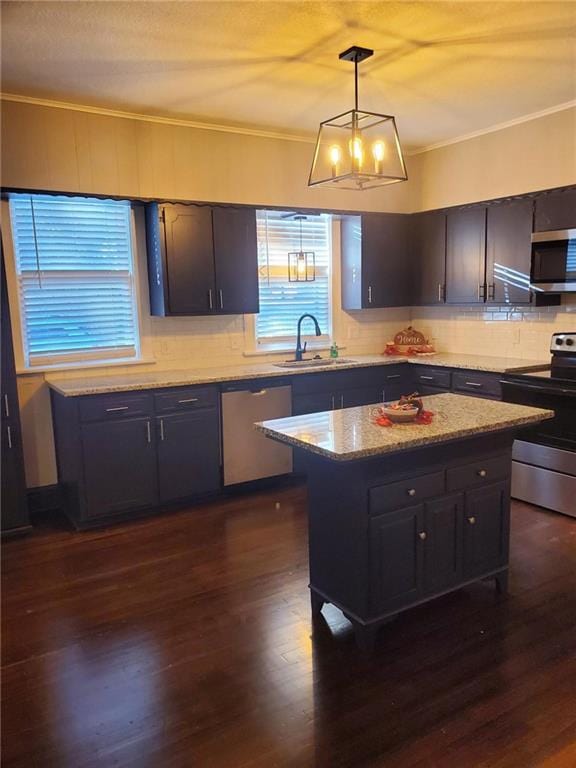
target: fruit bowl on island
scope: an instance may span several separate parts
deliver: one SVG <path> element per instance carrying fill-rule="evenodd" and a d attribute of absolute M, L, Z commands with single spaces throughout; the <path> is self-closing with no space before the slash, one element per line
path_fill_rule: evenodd
<path fill-rule="evenodd" d="M 383 415 L 392 421 L 400 423 L 414 421 L 423 409 L 423 404 L 418 394 L 414 394 L 401 396 L 400 400 L 396 402 L 384 404 L 381 409 Z"/>

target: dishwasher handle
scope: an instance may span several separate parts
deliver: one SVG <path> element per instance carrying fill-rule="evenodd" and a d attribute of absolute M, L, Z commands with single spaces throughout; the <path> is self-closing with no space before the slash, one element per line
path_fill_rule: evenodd
<path fill-rule="evenodd" d="M 251 393 L 256 395 L 260 394 L 264 394 L 270 390 L 276 388 L 291 386 L 291 380 L 277 378 L 279 379 L 271 379 L 248 382 L 236 382 L 228 384 L 223 384 L 221 388 L 222 393 L 245 392 Z"/>

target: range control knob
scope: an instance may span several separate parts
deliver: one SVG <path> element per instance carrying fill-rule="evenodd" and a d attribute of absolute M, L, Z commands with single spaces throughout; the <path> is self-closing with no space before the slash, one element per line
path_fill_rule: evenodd
<path fill-rule="evenodd" d="M 574 342 L 575 341 L 571 338 L 567 338 L 566 341 L 566 345 L 569 346 L 573 346 Z"/>
<path fill-rule="evenodd" d="M 556 342 L 555 340 L 556 345 L 562 345 L 563 343 L 563 339 L 561 338 L 556 338 Z"/>

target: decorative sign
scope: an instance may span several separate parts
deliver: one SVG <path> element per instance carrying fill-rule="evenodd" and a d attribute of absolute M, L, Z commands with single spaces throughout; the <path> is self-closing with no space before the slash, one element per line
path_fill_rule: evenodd
<path fill-rule="evenodd" d="M 423 334 L 410 326 L 407 328 L 402 330 L 395 335 L 393 343 L 398 346 L 418 346 L 427 344 L 427 340 Z"/>

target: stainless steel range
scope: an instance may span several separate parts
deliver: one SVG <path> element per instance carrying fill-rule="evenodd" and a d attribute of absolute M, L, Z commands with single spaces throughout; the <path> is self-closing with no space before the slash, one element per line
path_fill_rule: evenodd
<path fill-rule="evenodd" d="M 576 517 L 576 333 L 553 333 L 550 350 L 553 357 L 549 369 L 522 374 L 508 375 L 502 380 L 503 397 L 505 401 L 552 409 L 556 412 L 555 418 L 530 430 L 514 443 L 513 458 L 512 497 L 559 512 Z"/>

